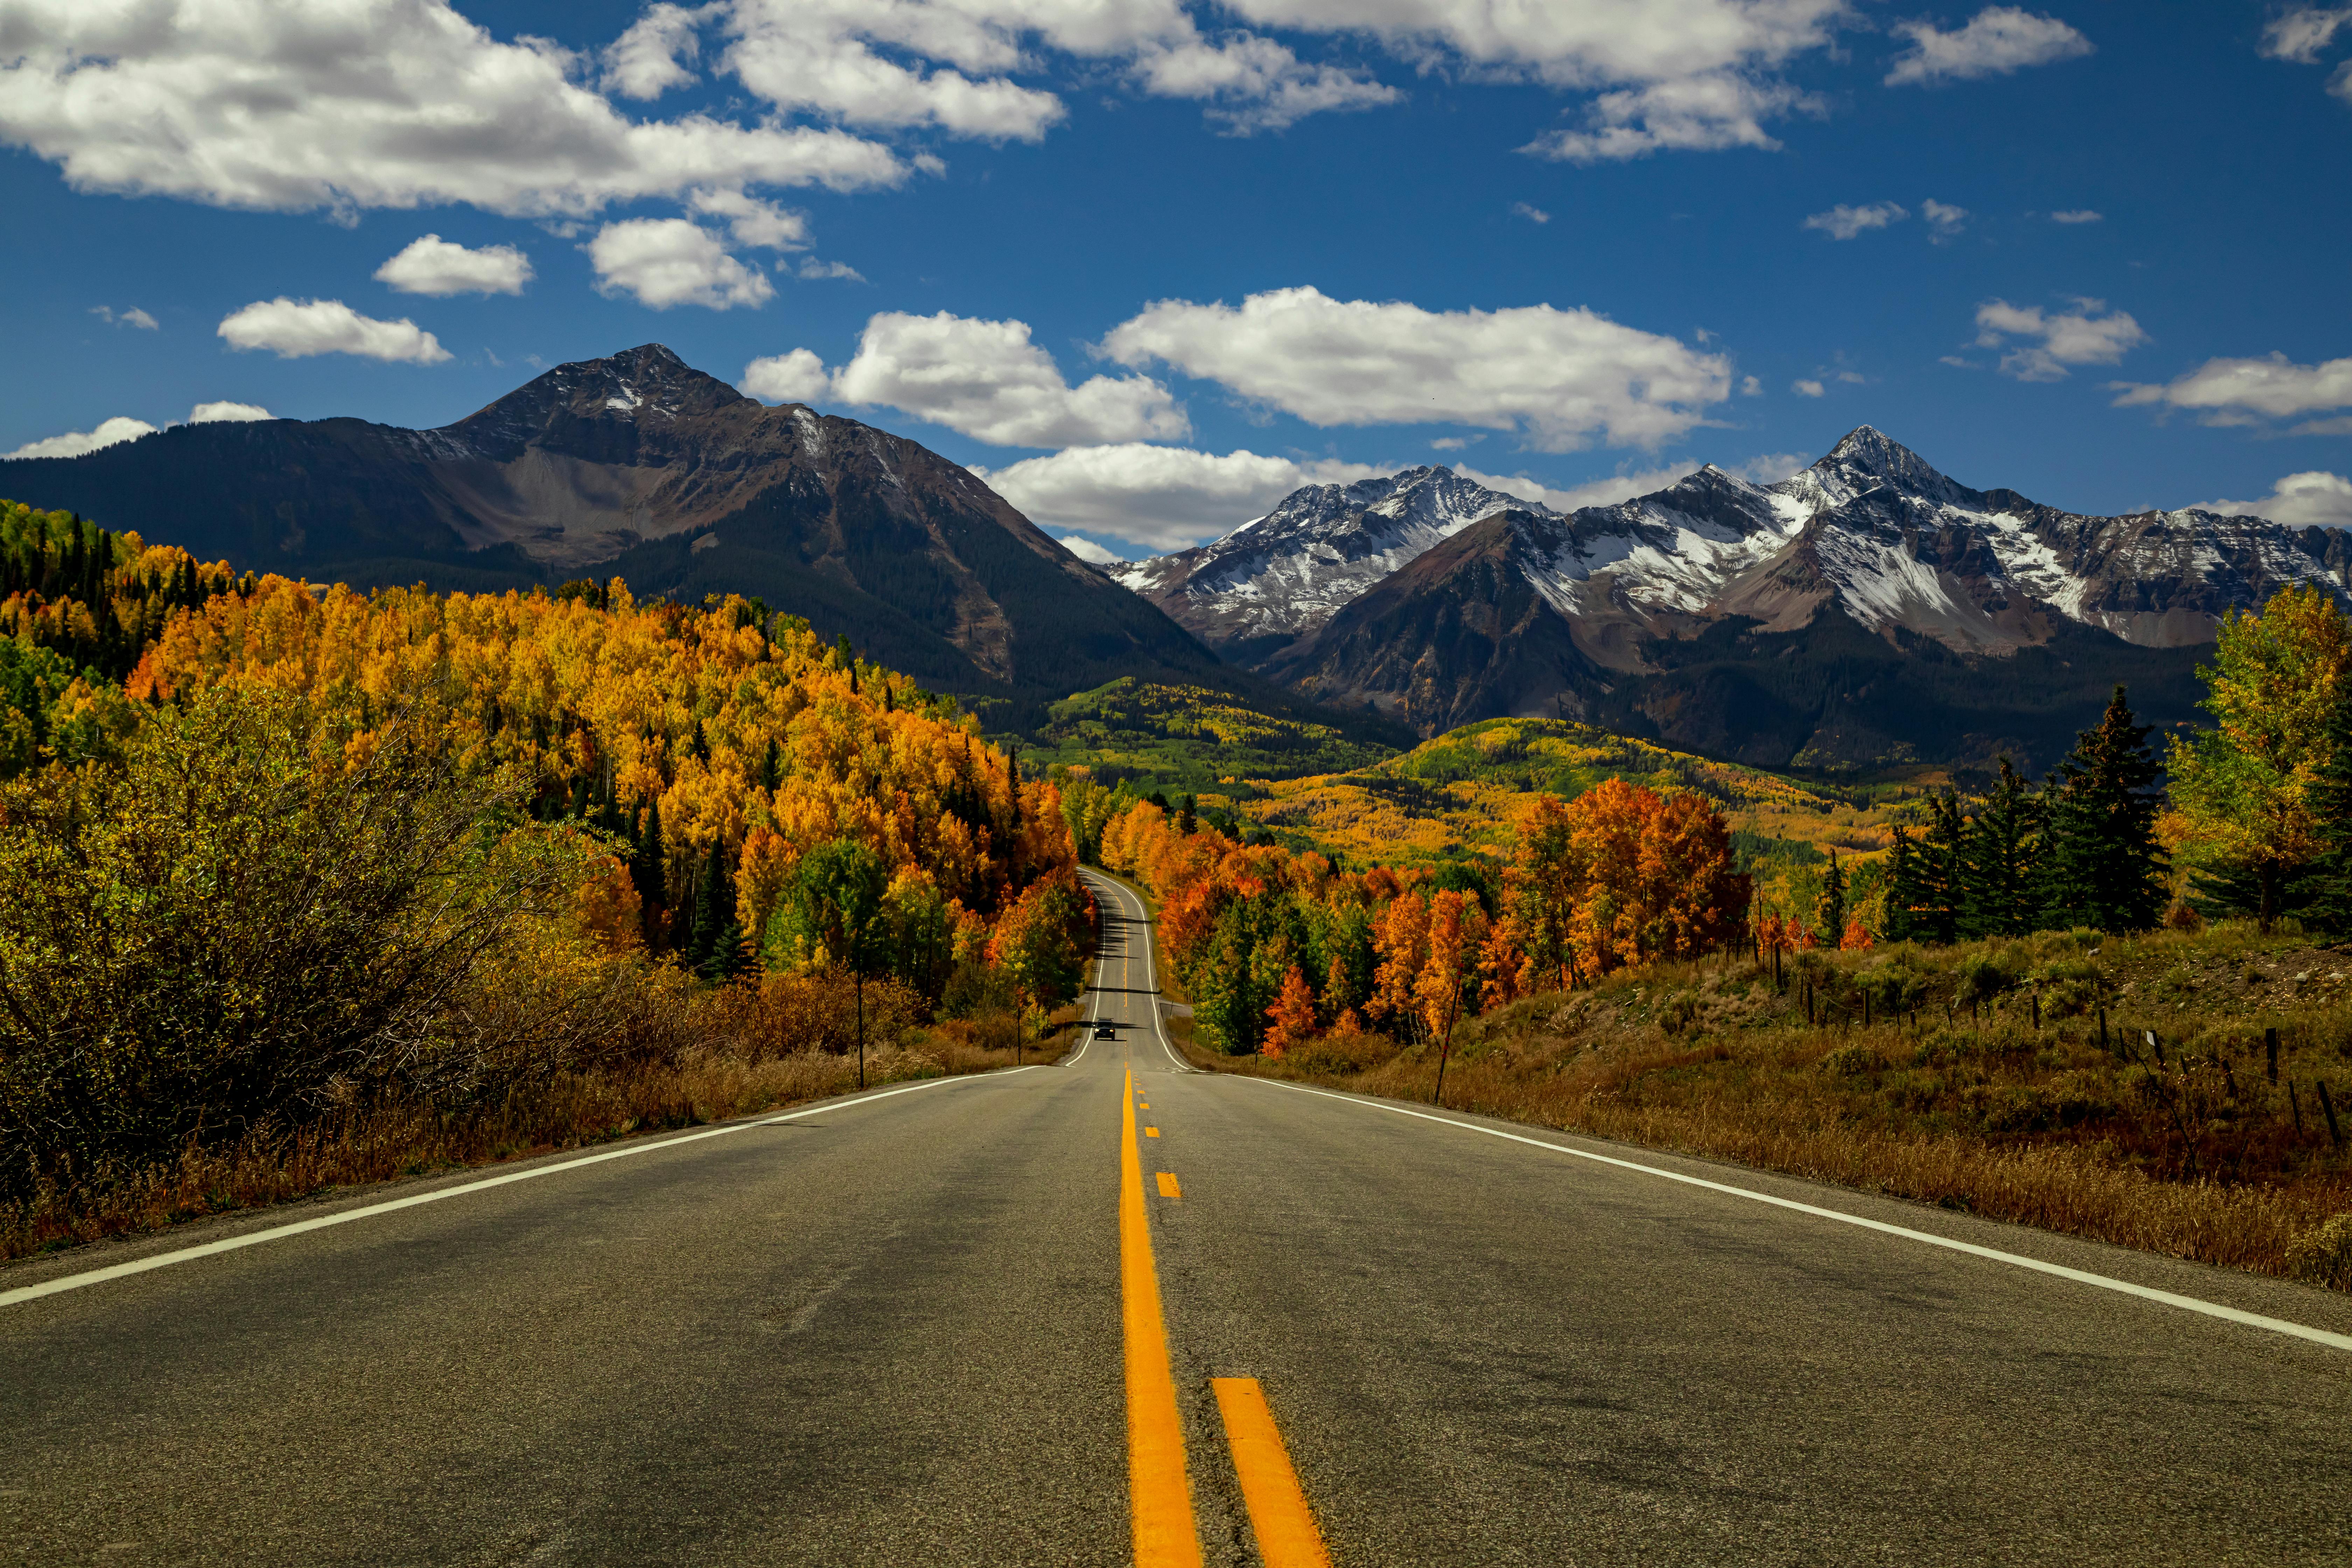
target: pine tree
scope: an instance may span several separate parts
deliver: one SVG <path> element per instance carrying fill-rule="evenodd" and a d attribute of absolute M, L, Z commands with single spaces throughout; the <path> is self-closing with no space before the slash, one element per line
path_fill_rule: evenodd
<path fill-rule="evenodd" d="M 1961 878 L 1969 846 L 1969 824 L 1956 798 L 1947 795 L 1928 800 L 1929 822 L 1921 840 L 1914 847 L 1909 870 L 1914 892 L 1908 936 L 1946 945 L 1959 940 L 1964 902 Z"/>
<path fill-rule="evenodd" d="M 690 935 L 685 952 L 690 964 L 709 973 L 717 956 L 722 928 L 729 924 L 729 911 L 723 907 L 727 896 L 724 844 L 715 844 L 703 860 L 695 878 Z"/>
<path fill-rule="evenodd" d="M 2332 933 L 2352 932 L 2352 679 L 2339 678 L 2324 733 L 2327 759 L 2316 768 L 2306 788 L 2305 803 L 2318 824 L 2319 836 L 2326 847 L 2294 884 L 2289 902 L 2306 924 Z"/>
<path fill-rule="evenodd" d="M 772 792 L 778 786 L 781 777 L 779 747 L 775 740 L 771 739 L 768 743 L 764 759 L 760 772 L 760 782 L 762 787 Z"/>
<path fill-rule="evenodd" d="M 1178 830 L 1181 837 L 1189 837 L 1197 831 L 1198 826 L 1196 796 L 1188 793 L 1181 798 L 1178 819 Z"/>
<path fill-rule="evenodd" d="M 1825 940 L 1832 941 L 1845 929 L 1848 908 L 1848 880 L 1832 850 L 1828 868 L 1823 877 L 1816 912 L 1818 928 L 1825 934 Z"/>
<path fill-rule="evenodd" d="M 662 927 L 661 913 L 666 902 L 665 851 L 657 798 L 648 805 L 631 860 L 632 879 L 640 900 L 644 938 L 648 951 L 658 951 Z"/>
<path fill-rule="evenodd" d="M 2124 687 L 2118 685 L 2099 727 L 2080 733 L 2077 747 L 2059 764 L 2049 807 L 2049 836 L 2052 842 L 2052 894 L 2054 918 L 2110 931 L 2151 929 L 2162 914 L 2168 897 L 2165 854 L 2156 837 L 2155 824 L 2164 798 L 2153 788 L 2161 771 L 2147 740 L 2153 727 L 2135 724 Z"/>
<path fill-rule="evenodd" d="M 2019 936 L 2043 928 L 2050 906 L 2044 868 L 2043 808 L 2006 757 L 2001 757 L 1998 782 L 1973 820 L 1966 854 L 1959 868 L 1963 933 L 1969 936 Z"/>
<path fill-rule="evenodd" d="M 1918 851 L 1909 833 L 1899 825 L 1894 828 L 1886 868 L 1885 930 L 1888 940 L 1895 942 L 1916 940 L 1923 935 L 1917 912 L 1925 895 L 1918 877 Z"/>

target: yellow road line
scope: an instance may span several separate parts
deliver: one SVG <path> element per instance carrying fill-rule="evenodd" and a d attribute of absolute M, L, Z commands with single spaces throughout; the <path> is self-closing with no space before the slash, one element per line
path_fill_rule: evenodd
<path fill-rule="evenodd" d="M 1159 1130 L 1155 1127 L 1148 1127 L 1143 1130 L 1146 1137 L 1157 1138 L 1160 1135 Z"/>
<path fill-rule="evenodd" d="M 1177 1178 L 1172 1173 L 1163 1171 L 1157 1173 L 1158 1186 L 1160 1195 L 1172 1199 L 1181 1198 L 1181 1193 Z"/>
<path fill-rule="evenodd" d="M 1189 1493 L 1183 1436 L 1172 1378 L 1144 1196 L 1136 1128 L 1134 1080 L 1130 1068 L 1122 1106 L 1120 1240 L 1133 1546 L 1136 1568 L 1200 1568 L 1202 1555 Z"/>
<path fill-rule="evenodd" d="M 1330 1561 L 1259 1384 L 1255 1378 L 1212 1379 L 1259 1552 L 1266 1568 L 1329 1568 Z"/>

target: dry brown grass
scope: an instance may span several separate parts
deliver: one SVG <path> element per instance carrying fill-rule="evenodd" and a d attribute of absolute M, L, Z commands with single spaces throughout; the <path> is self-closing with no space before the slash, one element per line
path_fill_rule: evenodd
<path fill-rule="evenodd" d="M 1803 975 L 1792 970 L 1785 994 L 1753 963 L 1664 966 L 1571 994 L 1538 996 L 1467 1025 L 1444 1078 L 1447 1107 L 1750 1165 L 2205 1262 L 2352 1288 L 2352 961 L 2305 942 L 2224 928 L 2194 938 L 2170 932 L 2127 940 L 2063 935 L 1946 950 L 1808 955 L 1819 1023 L 1805 1023 Z M 1427 1102 L 1435 1086 L 1435 1050 L 1360 1035 L 1323 1039 L 1275 1062 L 1193 1057 L 1207 1064 Z M 1856 979 L 1892 966 L 1914 973 L 1924 991 L 1916 1017 L 1862 1026 Z M 1970 1016 L 1962 984 L 1971 963 L 1993 964 L 2016 982 Z M 2325 1083 L 2346 1142 L 2332 1141 L 2316 1090 Z M 2269 1081 L 2264 1034 L 2278 1030 L 2280 1081 Z M 2097 1016 L 2105 996 L 2109 1046 L 2100 1047 Z"/>
<path fill-rule="evenodd" d="M 0 1259 L 52 1250 L 112 1236 L 159 1230 L 189 1219 L 320 1194 L 332 1190 L 518 1159 L 782 1109 L 856 1089 L 858 1060 L 845 1048 L 824 1048 L 832 1004 L 772 983 L 763 1000 L 756 986 L 703 994 L 682 1028 L 692 1039 L 671 1056 L 563 1071 L 510 1088 L 494 1102 L 446 1110 L 421 1101 L 334 1109 L 299 1128 L 262 1132 L 231 1145 L 189 1147 L 173 1162 L 122 1173 L 101 1173 L 68 1192 L 45 1186 L 28 1204 L 0 1209 Z M 870 1035 L 864 1071 L 867 1086 L 1009 1068 L 1016 1058 L 1011 1017 L 946 1021 L 917 1028 L 868 989 Z M 1045 1039 L 1028 1038 L 1018 1053 L 1026 1063 L 1051 1059 L 1067 1047 L 1060 1028 Z"/>

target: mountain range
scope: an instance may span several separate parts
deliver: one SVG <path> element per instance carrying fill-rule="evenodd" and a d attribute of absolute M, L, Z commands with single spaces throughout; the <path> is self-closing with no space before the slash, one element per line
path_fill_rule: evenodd
<path fill-rule="evenodd" d="M 2255 606 L 2282 584 L 2311 581 L 2344 600 L 2352 544 L 2343 532 L 2189 510 L 2094 518 L 1959 484 L 1880 432 L 1864 426 L 1797 476 L 1762 486 L 1708 466 L 1649 496 L 1564 514 L 1476 486 L 1438 468 L 1349 487 L 1309 487 L 1215 543 L 1126 569 L 1118 575 L 1221 651 L 1325 701 L 1394 713 L 1425 735 L 1497 715 L 1566 718 L 1763 765 L 1868 767 L 1918 761 L 2051 763 L 2120 679 L 2146 715 L 2169 724 L 2193 717 L 2193 670 L 2223 613 Z"/>
<path fill-rule="evenodd" d="M 1165 616 L 1085 565 L 964 468 L 899 436 L 799 405 L 766 406 L 652 343 L 604 359 L 560 365 L 454 425 L 417 431 L 347 418 L 184 425 L 76 458 L 0 463 L 0 493 L 41 508 L 66 509 L 235 566 L 371 586 L 422 581 L 436 588 L 491 591 L 617 574 L 641 596 L 739 593 L 809 619 L 824 635 L 847 634 L 866 656 L 951 691 L 1047 699 L 1130 674 L 1196 680 L 1239 676 Z"/>
<path fill-rule="evenodd" d="M 939 688 L 1009 705 L 991 718 L 1000 729 L 1045 724 L 1052 700 L 1122 679 L 1237 695 L 1248 707 L 1391 744 L 1499 716 L 1568 720 L 1752 765 L 1869 771 L 1915 763 L 1982 765 L 2000 754 L 2046 768 L 2123 681 L 2143 716 L 2168 726 L 2196 720 L 2194 670 L 2221 616 L 2301 581 L 2345 597 L 2352 538 L 2193 510 L 2089 517 L 1958 482 L 1868 426 L 1790 479 L 1759 486 L 1711 466 L 1622 504 L 1558 512 L 1433 466 L 1343 486 L 1307 486 L 1210 544 L 1127 566 L 1087 566 L 965 469 L 905 437 L 796 405 L 768 407 L 650 343 L 609 358 L 561 365 L 455 424 L 417 431 L 349 418 L 184 425 L 83 456 L 0 463 L 0 492 L 251 569 L 353 583 L 493 591 L 620 574 L 639 595 L 757 596 Z"/>

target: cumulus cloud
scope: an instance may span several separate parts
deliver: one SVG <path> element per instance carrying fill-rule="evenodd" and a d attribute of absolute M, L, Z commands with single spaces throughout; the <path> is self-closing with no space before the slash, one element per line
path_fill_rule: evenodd
<path fill-rule="evenodd" d="M 105 305 L 91 307 L 90 312 L 107 323 L 119 326 L 128 326 L 147 331 L 159 331 L 159 324 L 155 318 L 142 309 L 133 307 L 119 312 Z"/>
<path fill-rule="evenodd" d="M 1894 202 L 1880 202 L 1857 207 L 1843 204 L 1806 217 L 1801 226 L 1806 229 L 1825 232 L 1833 240 L 1851 240 L 1864 231 L 1886 227 L 1909 216 L 1907 209 Z"/>
<path fill-rule="evenodd" d="M 0 140 L 57 163 L 77 190 L 176 196 L 234 208 L 282 211 L 467 205 L 509 216 L 588 217 L 612 204 L 703 189 L 814 185 L 846 191 L 898 184 L 909 169 L 889 148 L 837 128 L 736 124 L 702 115 L 634 122 L 581 80 L 578 58 L 544 39 L 498 40 L 444 0 L 213 0 L 207 5 L 151 5 L 122 0 L 12 0 L 0 25 Z"/>
<path fill-rule="evenodd" d="M 1548 225 L 1552 218 L 1549 213 L 1524 200 L 1513 204 L 1510 211 L 1516 216 L 1523 216 L 1538 225 Z"/>
<path fill-rule="evenodd" d="M 343 353 L 390 363 L 438 363 L 452 358 L 431 332 L 421 330 L 408 318 L 389 321 L 368 318 L 336 300 L 295 300 L 282 296 L 271 300 L 254 302 L 221 321 L 216 334 L 238 351 L 272 350 L 283 359 Z"/>
<path fill-rule="evenodd" d="M 1945 243 L 1961 232 L 1970 214 L 1966 208 L 1928 198 L 1922 202 L 1922 216 L 1930 226 L 1932 243 Z"/>
<path fill-rule="evenodd" d="M 2231 515 L 2254 515 L 2288 526 L 2352 527 L 2352 479 L 2326 471 L 2308 471 L 2287 475 L 2277 481 L 2270 496 L 2245 501 L 2222 500 L 2199 503 L 2199 509 Z"/>
<path fill-rule="evenodd" d="M 1025 322 L 885 312 L 869 318 L 856 355 L 832 377 L 831 395 L 841 402 L 890 406 L 996 446 L 1054 447 L 1154 438 L 1179 438 L 1189 432 L 1189 422 L 1164 385 L 1149 378 L 1097 375 L 1073 387 L 1046 352 L 1034 343 Z"/>
<path fill-rule="evenodd" d="M 1098 565 L 1124 563 L 1126 559 L 1102 545 L 1075 533 L 1057 535 L 1055 540 L 1073 555 L 1083 561 Z"/>
<path fill-rule="evenodd" d="M 1927 84 L 1984 78 L 2088 55 L 2095 50 L 2088 39 L 2066 23 L 2014 6 L 1993 6 L 1984 9 L 1961 28 L 1947 34 L 1925 19 L 1894 24 L 1892 33 L 1910 39 L 1912 47 L 1899 58 L 1885 80 L 1885 85 Z"/>
<path fill-rule="evenodd" d="M 737 190 L 709 190 L 696 192 L 688 204 L 698 214 L 724 218 L 736 243 L 746 247 L 787 251 L 805 248 L 807 241 L 806 215 L 785 209 Z"/>
<path fill-rule="evenodd" d="M 713 233 L 683 218 L 627 220 L 603 226 L 586 247 L 597 276 L 597 289 L 608 295 L 625 292 L 656 310 L 688 303 L 721 310 L 740 306 L 757 307 L 773 296 L 773 286 L 765 276 L 731 256 Z"/>
<path fill-rule="evenodd" d="M 1336 461 L 1301 461 L 1242 449 L 1222 455 L 1139 442 L 1074 447 L 994 469 L 974 468 L 993 489 L 1031 519 L 1051 528 L 1080 530 L 1123 540 L 1156 552 L 1169 552 L 1213 539 L 1271 510 L 1284 496 L 1307 484 L 1351 482 L 1393 470 Z"/>
<path fill-rule="evenodd" d="M 858 282 L 868 281 L 862 273 L 846 264 L 836 261 L 823 261 L 811 258 L 803 260 L 796 269 L 796 276 L 803 279 L 817 280 L 839 279 Z"/>
<path fill-rule="evenodd" d="M 2352 6 L 2332 8 L 2304 5 L 2292 8 L 2273 18 L 2264 27 L 2259 47 L 2263 57 L 2304 64 L 2316 64 L 2340 30 L 2352 26 Z"/>
<path fill-rule="evenodd" d="M 131 416 L 117 416 L 103 420 L 89 432 L 68 432 L 28 443 L 2 456 L 8 459 L 76 457 L 157 432 L 158 426 Z M 201 424 L 215 422 L 266 420 L 274 417 L 267 409 L 255 405 L 223 401 L 195 405 L 185 423 Z"/>
<path fill-rule="evenodd" d="M 1772 151 L 1783 145 L 1764 129 L 1763 120 L 1793 112 L 1825 113 L 1822 100 L 1784 83 L 1757 79 L 1736 71 L 1689 74 L 1597 95 L 1586 109 L 1584 129 L 1549 132 L 1518 150 L 1525 153 L 1555 161 L 1585 163 L 1627 161 L 1669 151 L 1714 151 L 1739 147 Z"/>
<path fill-rule="evenodd" d="M 832 380 L 819 355 L 805 348 L 796 348 L 786 354 L 757 358 L 750 363 L 736 385 L 748 395 L 772 403 L 814 403 L 828 397 Z"/>
<path fill-rule="evenodd" d="M 1589 310 L 1538 305 L 1494 310 L 1430 311 L 1403 301 L 1335 300 L 1308 286 L 1248 296 L 1239 307 L 1171 300 L 1153 303 L 1104 338 L 1104 353 L 1137 369 L 1155 362 L 1223 385 L 1240 396 L 1322 426 L 1438 423 L 1518 432 L 1542 450 L 1570 450 L 1597 437 L 1614 445 L 1648 446 L 1681 434 L 1703 420 L 1705 407 L 1729 395 L 1728 358 L 1700 353 L 1674 338 L 1626 327 Z"/>
<path fill-rule="evenodd" d="M 127 416 L 105 419 L 89 432 L 69 432 L 30 442 L 5 455 L 8 458 L 73 458 L 157 432 L 157 426 Z"/>
<path fill-rule="evenodd" d="M 1743 377 L 1739 384 L 1738 391 L 1742 396 L 1755 396 L 1761 395 L 1763 390 L 1761 382 L 1757 376 L 1750 374 Z"/>
<path fill-rule="evenodd" d="M 2252 425 L 2263 419 L 2283 419 L 2352 406 L 2352 356 L 2306 366 L 2291 362 L 2281 353 L 2263 358 L 2216 358 L 2169 383 L 2161 384 L 2112 384 L 2117 406 L 2156 405 L 2193 411 L 2205 425 Z M 2322 421 L 2295 426 L 2295 434 L 2340 434 L 2344 421 Z"/>
<path fill-rule="evenodd" d="M 1215 42 L 1192 38 L 1171 47 L 1148 48 L 1138 56 L 1132 71 L 1139 84 L 1152 95 L 1206 101 L 1208 114 L 1238 133 L 1282 129 L 1313 113 L 1362 110 L 1402 101 L 1402 92 L 1357 72 L 1301 62 L 1288 47 L 1256 35 L 1234 33 Z"/>
<path fill-rule="evenodd" d="M 429 233 L 406 247 L 381 266 L 373 276 L 396 291 L 438 297 L 464 294 L 520 294 L 534 274 L 530 261 L 518 247 L 501 245 L 472 249 Z"/>
<path fill-rule="evenodd" d="M 2075 209 L 2051 212 L 2050 220 L 2060 225 L 2074 226 L 2095 224 L 2104 221 L 2104 215 L 2093 209 Z"/>
<path fill-rule="evenodd" d="M 1822 382 L 1813 379 L 1799 379 L 1791 382 L 1791 393 L 1811 398 L 1820 398 L 1825 395 L 1825 387 Z"/>
<path fill-rule="evenodd" d="M 602 54 L 606 86 L 623 96 L 642 100 L 656 99 L 667 91 L 698 79 L 692 65 L 699 57 L 698 28 L 704 15 L 672 3 L 655 4 Z"/>
<path fill-rule="evenodd" d="M 2129 313 L 2109 310 L 2105 300 L 2076 299 L 2074 311 L 2045 313 L 2040 307 L 2020 308 L 1998 299 L 1980 306 L 1976 316 L 1978 348 L 2006 350 L 1998 368 L 2021 381 L 2042 382 L 2066 378 L 2069 365 L 2119 363 L 2125 353 L 2150 340 Z"/>

